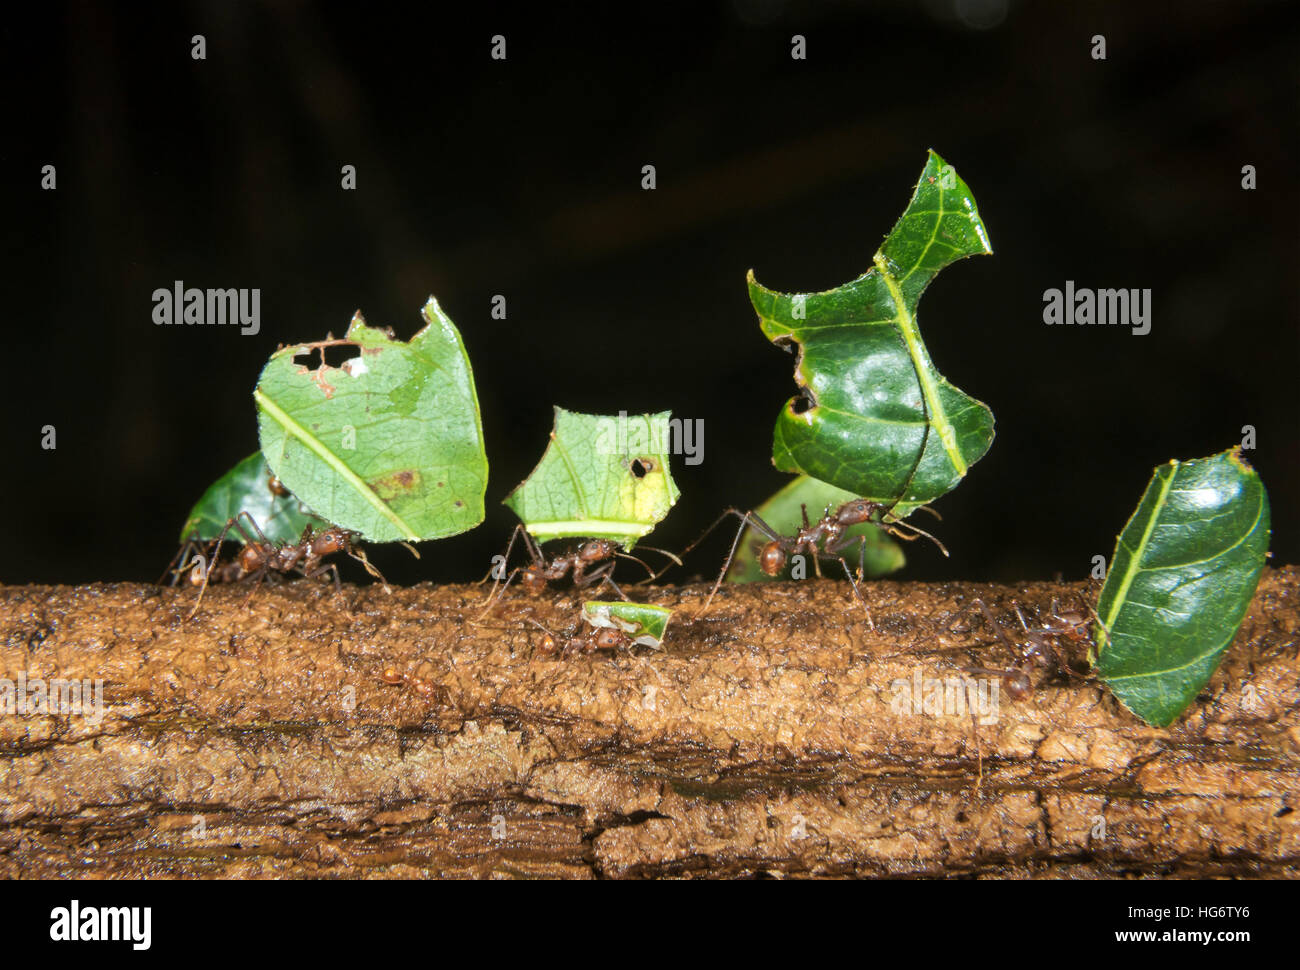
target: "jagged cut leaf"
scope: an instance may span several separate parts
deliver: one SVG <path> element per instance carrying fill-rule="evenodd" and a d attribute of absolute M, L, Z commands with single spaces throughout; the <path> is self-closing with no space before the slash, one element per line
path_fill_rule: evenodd
<path fill-rule="evenodd" d="M 803 391 L 788 402 L 775 424 L 773 462 L 781 470 L 805 474 L 872 501 L 893 502 L 907 489 L 894 514 L 900 517 L 953 489 L 993 442 L 993 415 L 988 407 L 957 389 L 935 370 L 917 327 L 916 308 L 924 289 L 940 270 L 963 257 L 993 252 L 972 195 L 954 169 L 932 150 L 909 205 L 878 251 L 872 268 L 860 278 L 827 292 L 785 295 L 762 287 L 749 272 L 749 294 L 765 335 L 777 345 L 796 344 L 799 356 L 794 377 Z"/>
<path fill-rule="evenodd" d="M 680 495 L 669 470 L 669 412 L 639 415 L 600 416 L 567 411 L 556 406 L 551 440 L 535 471 L 504 500 L 539 542 L 562 538 L 610 539 L 630 549 L 665 517 Z"/>
<path fill-rule="evenodd" d="M 855 494 L 806 476 L 799 476 L 786 485 L 755 510 L 757 515 L 772 528 L 784 535 L 794 535 L 802 524 L 802 506 L 806 505 L 809 517 L 815 521 L 828 509 L 833 509 L 856 498 Z M 863 558 L 865 576 L 878 577 L 900 569 L 905 563 L 904 551 L 885 531 L 876 526 L 864 524 L 850 528 L 847 534 L 854 536 L 866 535 L 867 541 Z M 738 547 L 735 559 L 725 578 L 730 582 L 751 582 L 772 580 L 759 567 L 755 550 L 767 542 L 768 538 L 751 527 L 747 527 Z M 859 545 L 855 545 L 844 554 L 851 568 L 857 569 Z M 806 563 L 807 575 L 814 575 L 812 563 Z M 832 562 L 833 569 L 840 570 L 840 566 Z"/>
<path fill-rule="evenodd" d="M 1099 674 L 1123 704 L 1149 724 L 1163 728 L 1174 721 L 1208 681 L 1235 636 L 1256 589 L 1269 545 L 1270 513 L 1266 490 L 1257 473 L 1243 460 L 1236 448 L 1209 458 L 1167 464 L 1157 468 L 1135 512 L 1120 535 L 1097 607 L 1100 622 L 1094 630 Z"/>
<path fill-rule="evenodd" d="M 673 613 L 672 609 L 656 605 L 611 601 L 588 601 L 583 603 L 583 619 L 593 627 L 617 629 L 627 635 L 634 644 L 661 648 L 667 625 Z"/>
<path fill-rule="evenodd" d="M 426 325 L 406 344 L 383 330 L 367 326 L 359 313 L 354 316 L 345 338 L 290 346 L 273 353 L 253 393 L 259 410 L 259 431 L 263 455 L 286 487 L 322 516 L 375 542 L 434 539 L 464 532 L 482 522 L 488 470 L 473 374 L 458 330 L 431 296 L 422 313 Z M 330 346 L 347 344 L 360 348 L 360 354 L 337 367 L 298 362 L 294 358 Z"/>
<path fill-rule="evenodd" d="M 192 509 L 181 532 L 181 542 L 191 539 L 215 540 L 229 520 L 246 511 L 269 541 L 289 543 L 298 542 L 308 524 L 318 530 L 328 528 L 330 523 L 315 515 L 291 494 L 279 495 L 269 485 L 272 474 L 261 453 L 257 452 L 241 461 L 206 490 Z M 244 542 L 243 534 L 233 527 L 227 534 L 229 541 Z"/>

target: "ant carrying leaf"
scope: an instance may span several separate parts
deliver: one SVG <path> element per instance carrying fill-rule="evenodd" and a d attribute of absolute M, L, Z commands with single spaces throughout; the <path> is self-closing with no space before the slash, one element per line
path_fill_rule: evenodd
<path fill-rule="evenodd" d="M 187 574 L 189 584 L 198 587 L 199 593 L 186 619 L 192 619 L 199 609 L 208 585 L 213 581 L 227 583 L 249 580 L 259 584 L 274 575 L 298 574 L 307 579 L 332 574 L 336 591 L 342 589 L 337 566 L 323 561 L 336 553 L 345 553 L 360 562 L 372 576 L 380 580 L 386 592 L 391 592 L 384 578 L 368 560 L 363 551 L 354 545 L 357 534 L 333 525 L 317 533 L 309 523 L 297 542 L 271 541 L 247 512 L 241 512 L 226 523 L 213 542 L 193 536 L 187 543 L 187 548 L 206 548 L 209 552 L 193 552 L 174 574 L 173 585 L 179 576 Z M 233 529 L 243 544 L 233 561 L 223 563 L 220 558 L 222 546 Z M 249 599 L 257 589 L 256 584 L 249 594 Z"/>
<path fill-rule="evenodd" d="M 645 567 L 648 582 L 661 575 L 630 553 L 634 546 L 662 520 L 680 496 L 669 469 L 669 413 L 605 416 L 576 413 L 557 407 L 549 445 L 535 470 L 504 501 L 521 519 L 502 556 L 496 558 L 490 574 L 494 582 L 485 604 L 485 612 L 498 600 L 516 577 L 530 590 L 540 590 L 550 582 L 570 577 L 577 588 L 607 584 L 622 600 L 628 597 L 611 577 L 618 558 L 631 559 Z M 547 557 L 541 544 L 560 539 L 585 540 L 567 552 Z M 530 561 L 510 570 L 509 561 L 516 539 L 521 537 Z M 677 564 L 681 562 L 674 554 L 646 546 Z"/>
<path fill-rule="evenodd" d="M 924 290 L 941 269 L 966 256 L 992 252 L 970 190 L 951 167 L 932 150 L 909 205 L 875 254 L 872 268 L 852 282 L 822 293 L 788 294 L 768 289 L 748 275 L 749 294 L 764 334 L 777 345 L 798 353 L 794 376 L 800 392 L 785 405 L 774 428 L 773 463 L 779 469 L 803 474 L 856 496 L 811 522 L 804 507 L 801 527 L 792 534 L 782 533 L 751 511 L 727 509 L 720 518 L 736 515 L 742 522 L 725 566 L 706 603 L 707 611 L 747 526 L 769 539 L 759 555 L 759 568 L 768 575 L 778 575 L 792 555 L 809 554 L 819 577 L 821 556 L 840 561 L 874 630 L 874 622 L 860 590 L 866 539 L 847 535 L 852 527 L 870 523 L 901 539 L 928 538 L 948 554 L 935 536 L 902 520 L 955 487 L 992 443 L 994 419 L 988 407 L 958 390 L 937 372 L 921 339 L 915 309 Z M 856 544 L 859 550 L 857 578 L 842 555 Z"/>
<path fill-rule="evenodd" d="M 839 562 L 851 584 L 854 595 L 865 611 L 869 627 L 875 629 L 874 620 L 861 590 L 868 535 L 849 531 L 857 526 L 871 525 L 898 538 L 910 541 L 922 537 L 929 539 L 947 556 L 947 550 L 937 538 L 921 528 L 902 521 L 895 515 L 895 509 L 908 493 L 908 486 L 915 472 L 915 462 L 907 482 L 892 503 L 886 504 L 862 498 L 851 499 L 834 509 L 828 508 L 817 522 L 810 522 L 806 505 L 801 508 L 803 526 L 792 534 L 781 534 L 754 512 L 731 508 L 724 511 L 683 553 L 689 552 L 729 516 L 736 516 L 741 522 L 727 557 L 705 603 L 704 612 L 708 611 L 734 559 L 742 537 L 751 529 L 767 537 L 768 541 L 757 554 L 759 568 L 768 576 L 775 577 L 781 574 L 791 557 L 802 554 L 811 557 L 816 577 L 821 578 L 820 559 L 829 558 Z M 843 555 L 857 546 L 857 576 Z M 926 421 L 915 461 L 919 463 L 929 428 Z"/>

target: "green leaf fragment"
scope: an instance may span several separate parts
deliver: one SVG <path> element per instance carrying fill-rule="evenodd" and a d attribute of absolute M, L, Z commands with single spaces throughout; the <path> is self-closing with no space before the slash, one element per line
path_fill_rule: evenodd
<path fill-rule="evenodd" d="M 806 476 L 799 476 L 786 485 L 755 510 L 757 515 L 772 528 L 784 535 L 793 535 L 803 523 L 802 506 L 806 506 L 810 519 L 817 520 L 827 508 L 833 509 L 858 497 L 852 493 Z M 904 551 L 884 530 L 872 525 L 864 524 L 850 528 L 846 534 L 854 536 L 866 535 L 867 540 L 863 557 L 865 576 L 878 577 L 900 569 L 905 563 Z M 773 580 L 758 565 L 756 550 L 768 541 L 767 537 L 751 527 L 747 527 L 726 577 L 729 582 L 752 582 Z M 850 567 L 857 569 L 859 545 L 853 545 L 844 556 Z M 808 575 L 812 575 L 813 564 L 807 563 Z M 832 563 L 834 569 L 841 570 L 840 565 Z"/>
<path fill-rule="evenodd" d="M 941 269 L 964 257 L 993 252 L 969 188 L 952 167 L 932 150 L 910 203 L 874 257 L 874 266 L 855 281 L 822 293 L 788 294 L 766 289 L 749 272 L 749 294 L 765 335 L 775 343 L 799 348 L 795 377 L 803 392 L 789 401 L 778 418 L 774 433 L 773 462 L 781 470 L 805 474 L 872 501 L 891 503 L 907 491 L 894 513 L 899 518 L 953 489 L 992 444 L 994 422 L 990 408 L 956 388 L 936 371 L 917 327 L 916 307 L 925 288 Z"/>
<path fill-rule="evenodd" d="M 504 500 L 539 542 L 562 538 L 609 539 L 629 550 L 664 518 L 680 496 L 669 469 L 669 412 L 639 415 L 600 416 L 567 411 L 556 406 L 551 441 L 535 470 Z"/>
<path fill-rule="evenodd" d="M 657 605 L 622 602 L 588 601 L 583 603 L 583 618 L 590 625 L 599 628 L 611 628 L 619 630 L 631 638 L 634 644 L 661 648 L 667 625 L 673 613 L 671 609 Z"/>
<path fill-rule="evenodd" d="M 1172 461 L 1156 469 L 1138 507 L 1120 535 L 1097 607 L 1100 622 L 1095 629 L 1099 674 L 1125 706 L 1153 727 L 1166 727 L 1186 709 L 1209 680 L 1235 636 L 1256 589 L 1268 549 L 1271 517 L 1266 490 L 1257 473 L 1242 459 L 1236 448 L 1207 459 Z"/>
<path fill-rule="evenodd" d="M 426 325 L 406 344 L 369 325 L 356 313 L 344 339 L 301 344 L 279 349 L 269 360 L 255 389 L 262 454 L 286 487 L 323 516 L 373 542 L 434 539 L 464 532 L 482 522 L 488 469 L 473 373 L 459 332 L 432 297 L 421 311 Z M 294 361 L 295 357 L 319 348 L 346 343 L 360 348 L 360 355 L 336 367 Z"/>
<path fill-rule="evenodd" d="M 293 543 L 300 539 L 308 525 L 318 530 L 328 528 L 330 523 L 311 512 L 293 495 L 278 495 L 268 486 L 272 473 L 260 451 L 242 460 L 207 489 L 192 509 L 181 532 L 181 542 L 194 538 L 214 541 L 230 520 L 246 513 L 270 542 Z M 227 534 L 228 541 L 243 543 L 244 535 L 232 527 Z M 258 535 L 249 529 L 246 521 L 241 520 L 241 525 L 251 533 L 251 539 L 258 540 Z"/>

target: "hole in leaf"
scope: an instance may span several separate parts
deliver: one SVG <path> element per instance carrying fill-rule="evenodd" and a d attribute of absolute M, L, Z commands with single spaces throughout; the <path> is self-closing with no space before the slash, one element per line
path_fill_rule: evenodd
<path fill-rule="evenodd" d="M 347 361 L 361 357 L 361 348 L 354 344 L 339 344 L 323 347 L 313 347 L 305 348 L 293 357 L 294 364 L 313 370 L 319 367 L 323 361 L 325 366 L 338 369 Z"/>
<path fill-rule="evenodd" d="M 655 463 L 653 459 L 643 457 L 635 459 L 631 462 L 629 467 L 632 474 L 639 479 L 644 477 L 655 468 Z"/>
<path fill-rule="evenodd" d="M 816 406 L 816 400 L 808 389 L 805 387 L 800 389 L 799 393 L 791 402 L 790 406 L 792 413 L 797 415 L 805 413 Z"/>
<path fill-rule="evenodd" d="M 326 366 L 337 368 L 342 366 L 344 362 L 361 356 L 361 348 L 354 344 L 345 344 L 322 348 Z"/>

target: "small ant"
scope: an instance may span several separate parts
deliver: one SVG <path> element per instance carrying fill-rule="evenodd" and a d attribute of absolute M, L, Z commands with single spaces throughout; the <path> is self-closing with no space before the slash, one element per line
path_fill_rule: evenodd
<path fill-rule="evenodd" d="M 624 602 L 630 599 L 612 578 L 616 558 L 623 558 L 638 562 L 650 574 L 644 582 L 656 580 L 664 570 L 656 573 L 642 560 L 625 552 L 619 543 L 606 539 L 589 539 L 570 552 L 547 560 L 540 547 L 521 523 L 512 534 L 500 565 L 494 565 L 490 573 L 496 580 L 485 602 L 484 613 L 502 595 L 517 575 L 522 586 L 534 593 L 542 591 L 549 583 L 571 575 L 574 587 L 581 589 L 597 583 L 609 586 Z M 508 561 L 516 539 L 522 535 L 531 561 L 529 565 L 516 567 L 507 574 L 503 583 L 500 571 Z M 677 556 L 665 550 L 643 546 L 666 557 L 679 566 L 682 562 Z"/>
<path fill-rule="evenodd" d="M 537 647 L 539 653 L 548 654 L 558 654 L 562 657 L 571 657 L 583 654 L 590 654 L 600 650 L 615 651 L 631 647 L 636 643 L 627 631 L 614 626 L 591 626 L 579 634 L 556 635 L 536 621 L 528 620 L 544 633 Z M 636 632 L 634 625 L 631 632 Z"/>
<path fill-rule="evenodd" d="M 332 573 L 336 590 L 342 589 L 337 566 L 322 560 L 338 553 L 345 553 L 358 561 L 390 591 L 384 578 L 353 543 L 357 533 L 333 525 L 317 533 L 309 523 L 297 543 L 276 543 L 269 540 L 249 513 L 245 511 L 227 521 L 215 540 L 201 540 L 195 535 L 182 547 L 183 565 L 174 571 L 172 585 L 188 570 L 188 583 L 199 588 L 198 598 L 186 619 L 191 619 L 197 612 L 210 582 L 231 583 L 247 579 L 264 580 L 273 574 L 285 575 L 296 572 L 308 579 Z M 245 543 L 233 561 L 219 563 L 221 547 L 233 527 L 242 537 Z M 258 536 L 255 541 L 239 519 L 244 519 Z M 210 545 L 214 546 L 209 559 L 196 549 L 203 549 Z"/>
<path fill-rule="evenodd" d="M 1050 616 L 1061 624 L 1031 629 L 1027 623 L 1018 603 L 1012 603 L 1021 626 L 1024 643 L 1018 649 L 983 601 L 977 598 L 973 603 L 981 610 L 987 623 L 1009 649 L 1020 654 L 1021 663 L 1007 668 L 961 667 L 964 672 L 988 676 L 1000 676 L 1009 697 L 1018 701 L 1030 695 L 1034 690 L 1030 674 L 1031 668 L 1055 666 L 1057 671 L 1076 677 L 1082 676 L 1067 663 L 1058 637 L 1089 643 L 1093 642 L 1087 631 L 1088 617 L 1076 610 L 1058 613 L 1057 602 L 1053 600 Z"/>
<path fill-rule="evenodd" d="M 416 675 L 403 674 L 394 667 L 387 667 L 380 673 L 380 679 L 386 684 L 394 686 L 406 685 L 422 697 L 437 697 L 440 701 L 446 702 L 449 695 L 446 687 L 435 683 L 427 678 Z"/>
<path fill-rule="evenodd" d="M 900 520 L 886 520 L 898 502 L 889 505 L 859 498 L 843 504 L 833 511 L 828 507 L 819 521 L 810 524 L 806 505 L 801 506 L 803 525 L 793 536 L 783 536 L 755 513 L 729 507 L 684 553 L 695 547 L 729 515 L 736 515 L 742 521 L 724 564 L 703 608 L 708 610 L 733 560 L 741 538 L 748 525 L 770 539 L 761 549 L 758 558 L 759 567 L 766 575 L 775 577 L 781 573 L 791 556 L 806 553 L 812 556 L 816 576 L 821 579 L 820 558 L 832 557 L 841 563 L 859 601 L 863 604 L 871 630 L 876 629 L 860 587 L 867 536 L 847 536 L 849 528 L 869 522 L 902 539 L 910 541 L 922 537 L 930 539 L 947 557 L 948 551 L 937 538 L 924 530 Z M 857 579 L 842 553 L 852 548 L 856 543 L 859 547 L 859 562 Z M 937 512 L 921 506 L 936 516 Z"/>

